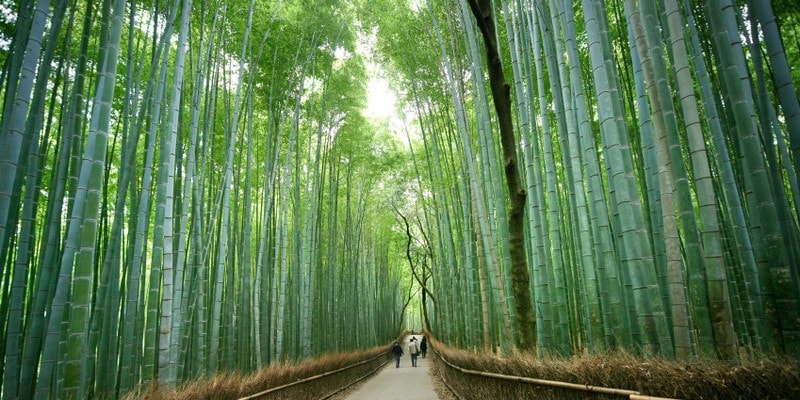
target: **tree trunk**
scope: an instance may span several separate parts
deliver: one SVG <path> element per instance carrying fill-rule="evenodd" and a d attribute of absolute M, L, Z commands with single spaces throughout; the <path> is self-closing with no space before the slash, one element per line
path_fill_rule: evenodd
<path fill-rule="evenodd" d="M 509 215 L 509 238 L 513 291 L 520 333 L 520 348 L 524 350 L 534 349 L 535 345 L 535 319 L 531 302 L 529 272 L 527 266 L 524 237 L 524 210 L 526 193 L 521 184 L 519 173 L 512 119 L 510 89 L 505 79 L 500 56 L 496 42 L 494 21 L 491 0 L 469 0 L 469 4 L 484 39 L 491 90 L 499 123 L 505 170 L 510 200 Z"/>

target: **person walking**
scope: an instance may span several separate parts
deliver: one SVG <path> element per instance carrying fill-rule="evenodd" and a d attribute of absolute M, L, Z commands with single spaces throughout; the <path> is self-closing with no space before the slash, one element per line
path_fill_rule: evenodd
<path fill-rule="evenodd" d="M 423 336 L 419 345 L 421 353 L 421 357 L 424 358 L 426 357 L 427 349 L 427 341 L 425 336 Z"/>
<path fill-rule="evenodd" d="M 399 368 L 400 360 L 401 356 L 403 355 L 403 351 L 401 346 L 400 346 L 399 342 L 396 342 L 393 347 L 392 350 L 396 363 L 396 368 Z"/>
<path fill-rule="evenodd" d="M 416 342 L 416 338 L 412 336 L 412 337 L 409 342 L 408 346 L 408 350 L 411 357 L 412 365 L 412 367 L 417 367 L 417 356 L 419 355 L 420 351 L 418 343 Z"/>

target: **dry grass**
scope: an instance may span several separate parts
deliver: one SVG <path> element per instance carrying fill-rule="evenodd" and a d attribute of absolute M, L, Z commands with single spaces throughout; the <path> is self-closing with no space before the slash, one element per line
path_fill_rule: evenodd
<path fill-rule="evenodd" d="M 371 371 L 391 358 L 389 352 L 391 346 L 388 344 L 363 351 L 323 355 L 319 358 L 296 364 L 273 364 L 251 375 L 244 376 L 236 373 L 225 373 L 185 383 L 173 390 L 167 390 L 154 383 L 145 388 L 141 388 L 126 395 L 124 400 L 223 400 L 236 399 L 319 375 L 355 364 L 386 353 L 386 357 L 379 357 L 374 360 L 346 370 L 340 373 L 330 375 L 281 390 L 262 398 L 277 399 L 318 399 L 350 384 Z"/>
<path fill-rule="evenodd" d="M 638 391 L 644 395 L 685 399 L 800 399 L 800 360 L 774 357 L 739 363 L 707 362 L 691 363 L 679 363 L 660 360 L 644 361 L 626 353 L 616 353 L 599 356 L 589 356 L 577 357 L 570 360 L 553 360 L 541 361 L 529 355 L 519 354 L 504 358 L 449 348 L 432 339 L 432 345 L 450 362 L 462 368 L 511 375 Z M 446 366 L 442 365 L 440 369 L 444 378 L 457 392 L 462 399 L 496 398 L 558 399 L 609 398 L 615 397 L 587 397 L 586 393 L 563 389 L 556 389 L 472 375 L 466 375 Z"/>
<path fill-rule="evenodd" d="M 503 374 L 637 391 L 644 395 L 685 399 L 800 399 L 800 360 L 772 357 L 740 363 L 704 362 L 687 364 L 656 360 L 643 361 L 627 353 L 616 353 L 599 356 L 586 356 L 565 360 L 552 359 L 543 361 L 525 354 L 502 357 L 450 348 L 428 336 L 432 347 L 450 362 L 462 368 Z M 345 371 L 288 388 L 264 398 L 279 399 L 319 399 L 353 382 L 390 358 L 388 344 L 366 351 L 325 355 L 320 358 L 296 364 L 273 364 L 254 374 L 245 376 L 233 373 L 223 374 L 183 384 L 177 390 L 166 390 L 154 384 L 130 393 L 124 399 L 162 400 L 235 399 L 332 371 L 369 359 L 385 352 L 387 356 Z M 583 392 L 545 387 L 472 375 L 465 375 L 447 366 L 434 356 L 432 358 L 434 375 L 441 375 L 462 399 L 509 398 L 544 399 L 595 399 L 616 397 L 588 396 Z"/>

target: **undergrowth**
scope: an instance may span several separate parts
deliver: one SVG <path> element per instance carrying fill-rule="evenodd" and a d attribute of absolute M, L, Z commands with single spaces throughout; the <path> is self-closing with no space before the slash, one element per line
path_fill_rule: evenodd
<path fill-rule="evenodd" d="M 496 355 L 449 348 L 428 334 L 430 347 L 449 362 L 464 369 L 553 381 L 569 382 L 582 385 L 636 391 L 642 395 L 681 399 L 742 399 L 789 400 L 800 399 L 800 360 L 775 356 L 765 356 L 740 362 L 705 361 L 689 363 L 682 363 L 659 359 L 643 360 L 629 353 L 621 352 L 573 357 L 568 360 L 551 357 L 541 360 L 530 354 L 519 353 L 502 357 Z M 352 365 L 383 353 L 387 355 L 344 372 L 317 379 L 276 392 L 265 398 L 280 399 L 319 399 L 331 394 L 333 389 L 347 386 L 390 358 L 388 344 L 365 351 L 324 355 L 320 358 L 295 364 L 273 364 L 251 375 L 225 373 L 185 383 L 174 389 L 168 390 L 155 383 L 127 394 L 124 400 L 196 400 L 209 399 L 219 400 L 236 399 Z M 439 357 L 431 357 L 437 375 L 463 399 L 503 398 L 550 399 L 619 399 L 625 397 L 597 396 L 570 389 L 549 387 L 462 373 L 442 363 Z"/>
<path fill-rule="evenodd" d="M 126 400 L 231 400 L 241 398 L 349 366 L 386 353 L 386 357 L 378 357 L 374 360 L 346 370 L 340 373 L 329 375 L 278 391 L 263 398 L 274 399 L 318 399 L 327 394 L 333 394 L 333 390 L 346 386 L 387 361 L 390 357 L 389 351 L 391 347 L 387 344 L 368 350 L 324 355 L 319 358 L 298 363 L 274 363 L 253 374 L 245 375 L 233 372 L 219 374 L 184 383 L 173 389 L 167 389 L 155 382 L 131 392 L 122 398 Z"/>
<path fill-rule="evenodd" d="M 529 354 L 517 354 L 506 357 L 501 357 L 450 348 L 433 339 L 432 346 L 448 361 L 461 368 L 509 375 L 636 391 L 643 395 L 683 399 L 768 399 L 783 400 L 800 399 L 800 360 L 781 357 L 760 357 L 756 360 L 737 362 L 704 362 L 682 363 L 660 359 L 643 360 L 625 352 L 617 352 L 594 356 L 580 356 L 567 360 L 551 358 L 543 361 Z M 462 399 L 498 398 L 565 399 L 604 398 L 587 396 L 585 392 L 549 387 L 463 374 L 442 364 L 439 369 L 448 385 L 452 387 Z"/>

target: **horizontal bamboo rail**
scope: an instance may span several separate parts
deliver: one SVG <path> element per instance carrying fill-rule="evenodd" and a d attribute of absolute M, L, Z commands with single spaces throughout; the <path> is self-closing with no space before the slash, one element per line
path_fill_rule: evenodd
<path fill-rule="evenodd" d="M 658 397 L 643 395 L 637 391 L 622 389 L 602 387 L 584 384 L 577 384 L 568 382 L 548 380 L 526 377 L 487 372 L 483 371 L 471 370 L 457 366 L 448 361 L 445 357 L 434 348 L 432 348 L 439 358 L 448 366 L 464 374 L 474 375 L 503 380 L 560 388 L 589 392 L 626 397 L 630 400 L 681 400 L 672 398 Z"/>
<path fill-rule="evenodd" d="M 247 396 L 239 398 L 238 400 L 254 400 L 272 393 L 297 385 L 306 383 L 311 381 L 342 372 L 351 368 L 371 362 L 381 357 L 385 357 L 390 352 L 383 352 L 373 357 L 348 366 L 331 371 L 298 380 L 294 382 L 272 388 Z M 369 376 L 382 367 L 389 360 L 387 360 L 371 371 L 349 385 L 339 389 L 335 392 L 322 398 L 328 398 L 349 386 Z"/>

